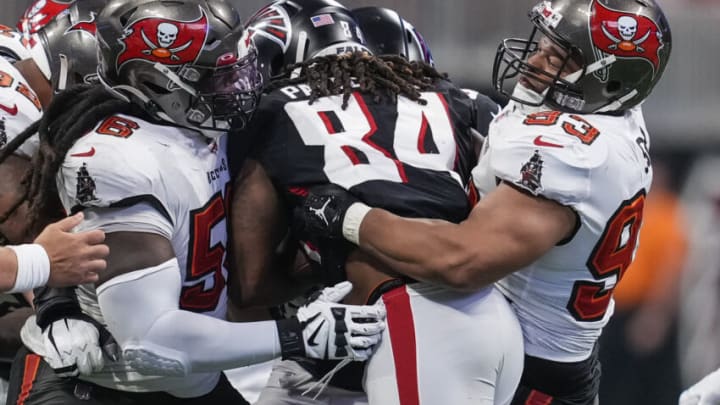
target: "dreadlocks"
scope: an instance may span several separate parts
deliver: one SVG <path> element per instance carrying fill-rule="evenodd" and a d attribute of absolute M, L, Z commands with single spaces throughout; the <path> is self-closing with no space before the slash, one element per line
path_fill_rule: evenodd
<path fill-rule="evenodd" d="M 426 101 L 421 98 L 421 91 L 430 89 L 435 80 L 447 78 L 439 73 L 431 66 L 423 62 L 410 61 L 397 55 L 374 56 L 362 51 L 337 55 L 322 56 L 286 67 L 286 72 L 272 79 L 269 90 L 300 83 L 308 84 L 311 89 L 310 104 L 321 97 L 337 95 L 343 95 L 342 109 L 346 108 L 352 92 L 356 90 L 372 94 L 378 103 L 384 96 L 394 101 L 399 94 L 424 105 Z M 295 78 L 293 72 L 300 68 L 299 73 Z"/>
<path fill-rule="evenodd" d="M 38 131 L 40 120 L 31 125 L 18 135 L 1 149 L 0 150 L 0 164 L 4 163 L 8 158 L 10 156 L 14 154 L 18 149 L 22 145 Z M 27 188 L 21 182 L 22 193 L 5 212 L 0 213 L 0 224 L 5 223 L 17 210 L 26 200 L 27 194 Z M 0 245 L 5 245 L 10 242 L 5 235 L 0 234 Z"/>
<path fill-rule="evenodd" d="M 24 179 L 28 183 L 27 198 L 30 204 L 29 218 L 33 224 L 42 218 L 43 214 L 53 207 L 53 203 L 57 201 L 56 178 L 59 169 L 68 151 L 76 141 L 94 128 L 100 120 L 110 115 L 119 113 L 134 114 L 143 114 L 132 104 L 114 97 L 101 85 L 79 85 L 56 95 L 39 123 L 39 132 L 40 142 L 39 149 L 33 158 L 32 167 Z"/>

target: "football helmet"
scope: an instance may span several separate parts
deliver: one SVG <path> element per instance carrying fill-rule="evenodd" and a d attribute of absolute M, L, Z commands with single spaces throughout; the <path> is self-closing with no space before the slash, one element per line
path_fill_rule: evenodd
<path fill-rule="evenodd" d="M 364 7 L 351 10 L 360 25 L 368 45 L 374 54 L 380 55 L 387 54 L 400 55 L 411 61 L 422 61 L 434 67 L 434 60 L 425 40 L 412 24 L 405 20 L 395 10 L 379 7 Z"/>
<path fill-rule="evenodd" d="M 14 29 L 4 25 L 0 25 L 0 56 L 13 62 L 31 57 L 29 50 L 25 47 L 22 34 Z"/>
<path fill-rule="evenodd" d="M 350 10 L 333 0 L 278 0 L 260 9 L 248 22 L 247 29 L 259 51 L 261 71 L 266 78 L 279 74 L 285 66 L 304 61 L 319 56 L 357 51 L 370 52 L 366 44 L 363 33 Z"/>
<path fill-rule="evenodd" d="M 29 8 L 18 25 L 23 29 L 22 35 L 30 51 L 30 55 L 44 76 L 50 81 L 54 91 L 58 92 L 76 84 L 97 82 L 96 68 L 97 64 L 97 54 L 95 36 L 95 17 L 108 0 L 86 0 L 74 2 L 63 2 L 55 0 L 39 0 Z"/>
<path fill-rule="evenodd" d="M 138 104 L 155 118 L 184 127 L 203 130 L 205 136 L 217 136 L 230 130 L 245 127 L 256 107 L 262 82 L 257 66 L 257 54 L 251 40 L 243 29 L 240 16 L 234 7 L 223 0 L 111 0 L 98 17 L 99 75 L 102 82 L 112 91 L 121 97 Z"/>
<path fill-rule="evenodd" d="M 498 91 L 521 103 L 538 106 L 544 104 L 559 110 L 583 113 L 610 113 L 626 110 L 639 104 L 648 96 L 662 75 L 670 56 L 672 39 L 669 24 L 659 5 L 653 0 L 546 0 L 538 4 L 528 14 L 534 27 L 528 40 L 507 39 L 502 42 L 496 55 L 493 72 L 493 82 Z M 543 35 L 565 51 L 566 55 L 558 72 L 562 72 L 570 60 L 580 64 L 580 70 L 561 77 L 560 73 L 550 73 L 528 64 L 528 58 L 537 50 L 539 37 Z M 534 100 L 514 96 L 505 81 L 519 75 L 524 75 L 547 85 L 547 89 Z"/>

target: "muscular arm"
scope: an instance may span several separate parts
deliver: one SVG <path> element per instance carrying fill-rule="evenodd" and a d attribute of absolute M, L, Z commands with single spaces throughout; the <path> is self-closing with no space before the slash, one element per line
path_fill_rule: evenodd
<path fill-rule="evenodd" d="M 457 225 L 442 221 L 406 219 L 380 209 L 372 209 L 363 219 L 360 229 L 360 248 L 395 270 L 415 279 L 447 285 L 456 289 L 473 290 L 489 284 L 537 260 L 559 242 L 568 237 L 574 232 L 577 218 L 573 210 L 543 198 L 531 196 L 503 183 L 494 191 L 481 200 L 465 221 Z"/>
<path fill-rule="evenodd" d="M 234 263 L 231 273 L 229 291 L 232 300 L 236 305 L 244 307 L 255 305 L 275 305 L 301 294 L 304 290 L 298 283 L 290 279 L 284 255 L 278 255 L 277 249 L 287 232 L 288 226 L 286 218 L 285 208 L 277 192 L 264 169 L 257 161 L 248 160 L 234 184 L 231 214 L 232 240 Z"/>

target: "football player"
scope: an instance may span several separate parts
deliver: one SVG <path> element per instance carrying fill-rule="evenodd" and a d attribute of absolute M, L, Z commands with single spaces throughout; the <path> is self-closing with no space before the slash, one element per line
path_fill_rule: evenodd
<path fill-rule="evenodd" d="M 269 93 L 264 96 L 248 131 L 263 135 L 253 154 L 254 160 L 247 163 L 236 182 L 232 226 L 241 297 L 248 302 L 265 297 L 258 285 L 267 272 L 275 249 L 284 237 L 288 210 L 301 203 L 309 186 L 330 183 L 343 185 L 390 210 L 407 215 L 458 221 L 470 211 L 465 188 L 476 158 L 472 128 L 476 121 L 472 100 L 424 62 L 411 62 L 399 55 L 372 56 L 364 40 L 364 34 L 349 11 L 334 1 L 305 0 L 273 3 L 258 12 L 248 26 L 270 76 L 274 77 Z M 419 398 L 428 403 L 478 404 L 505 403 L 510 400 L 520 377 L 522 358 L 521 332 L 507 301 L 492 286 L 478 292 L 462 293 L 423 283 L 411 283 L 390 268 L 348 249 L 347 244 L 311 239 L 299 233 L 304 251 L 325 284 L 348 278 L 356 288 L 346 301 L 353 303 L 383 302 L 388 309 L 388 333 L 366 368 L 364 384 L 371 404 L 397 404 Z M 304 403 L 319 392 L 313 389 L 336 373 L 341 365 L 285 361 L 277 366 L 258 404 Z M 363 369 L 352 378 L 334 378 L 334 388 L 321 394 L 323 403 L 352 395 L 335 387 L 361 389 Z M 464 347 L 483 347 L 469 354 Z M 439 329 L 437 319 L 444 320 Z"/>
<path fill-rule="evenodd" d="M 55 97 L 40 125 L 41 144 L 28 198 L 32 210 L 39 210 L 56 189 L 67 212 L 84 211 L 86 220 L 81 229 L 104 229 L 110 252 L 107 269 L 96 283 L 79 287 L 79 298 L 84 311 L 108 328 L 122 349 L 122 355 L 99 372 L 79 379 L 59 379 L 39 356 L 54 348 L 44 346 L 41 330 L 33 323 L 27 323 L 22 339 L 30 350 L 16 357 L 9 400 L 30 404 L 101 404 L 246 403 L 221 374 L 221 370 L 271 359 L 279 355 L 366 360 L 383 330 L 384 309 L 380 307 L 347 306 L 336 303 L 352 289 L 348 282 L 326 289 L 311 302 L 301 307 L 295 317 L 278 322 L 231 323 L 224 320 L 226 307 L 226 216 L 229 180 L 225 134 L 243 127 L 254 110 L 261 81 L 257 73 L 255 48 L 246 39 L 237 11 L 222 0 L 111 0 L 98 16 L 99 76 L 103 85 L 87 85 L 71 88 Z"/>
<path fill-rule="evenodd" d="M 513 305 L 523 327 L 526 357 L 522 381 L 513 403 L 596 404 L 600 374 L 596 340 L 613 312 L 612 292 L 633 259 L 645 201 L 652 176 L 648 152 L 649 140 L 640 105 L 661 77 L 671 50 L 671 33 L 661 8 L 653 1 L 550 0 L 539 3 L 529 14 L 534 27 L 529 40 L 504 40 L 496 56 L 493 79 L 496 86 L 513 99 L 493 121 L 478 166 L 472 171 L 481 199 L 463 223 L 409 219 L 358 202 L 352 194 L 337 189 L 311 192 L 302 215 L 306 226 L 319 235 L 330 235 L 350 241 L 376 260 L 409 277 L 469 291 L 497 282 L 498 287 Z M 511 94 L 504 81 L 514 78 L 519 81 Z"/>

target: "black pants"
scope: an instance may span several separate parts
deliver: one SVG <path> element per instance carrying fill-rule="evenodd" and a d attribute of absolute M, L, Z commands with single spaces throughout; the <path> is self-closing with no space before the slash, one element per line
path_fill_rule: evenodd
<path fill-rule="evenodd" d="M 596 345 L 590 357 L 586 360 L 574 363 L 560 363 L 525 355 L 524 369 L 520 384 L 511 405 L 594 405 L 598 404 L 598 395 L 600 383 L 601 369 L 598 353 L 598 345 Z"/>
<path fill-rule="evenodd" d="M 115 390 L 103 387 L 74 378 L 61 378 L 57 376 L 49 365 L 40 357 L 23 348 L 19 352 L 14 361 L 11 373 L 7 405 L 216 405 L 250 405 L 239 392 L 234 389 L 223 373 L 215 389 L 202 397 L 181 399 L 163 392 L 145 393 L 134 393 Z"/>

